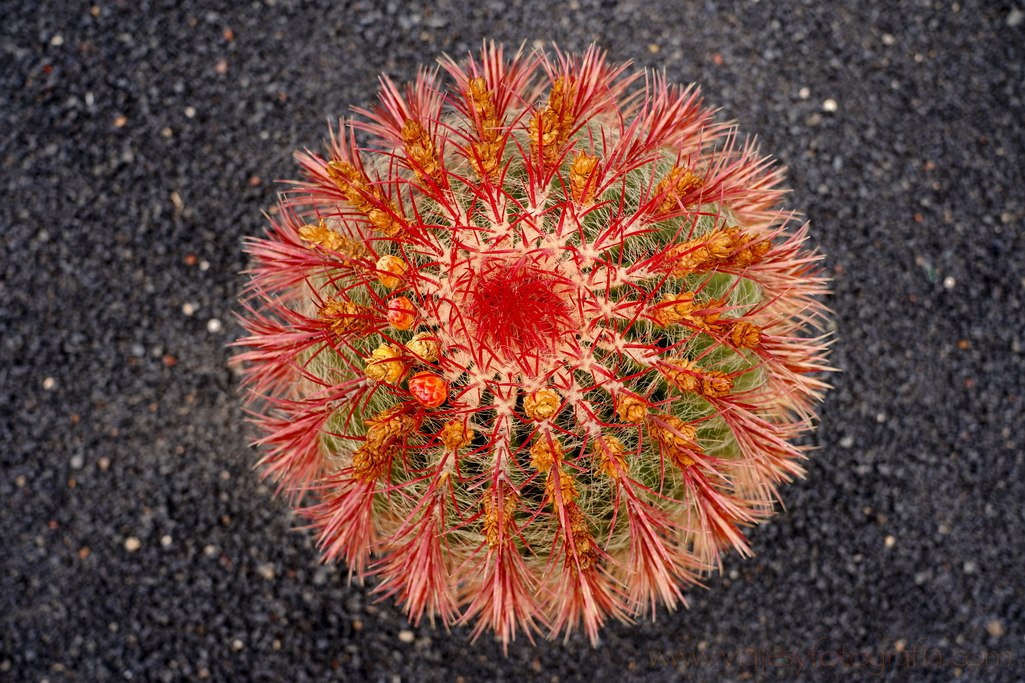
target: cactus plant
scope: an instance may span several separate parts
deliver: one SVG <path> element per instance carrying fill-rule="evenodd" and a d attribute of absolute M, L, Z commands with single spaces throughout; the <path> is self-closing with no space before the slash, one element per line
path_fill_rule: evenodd
<path fill-rule="evenodd" d="M 684 603 L 685 589 L 719 566 L 723 551 L 751 552 L 743 530 L 772 515 L 780 484 L 800 475 L 807 448 L 794 440 L 812 428 L 828 365 L 820 255 L 806 245 L 807 227 L 779 208 L 782 171 L 703 105 L 696 87 L 673 87 L 661 76 L 610 63 L 597 48 L 580 55 L 516 52 L 488 44 L 460 63 L 447 58 L 403 89 L 382 77 L 379 103 L 338 124 L 323 156 L 305 150 L 296 156 L 305 178 L 283 194 L 265 236 L 246 242 L 253 263 L 240 317 L 248 334 L 237 342 L 265 473 L 277 481 L 312 527 L 325 558 L 343 560 L 357 577 L 375 576 L 375 592 L 398 599 L 411 618 L 472 625 L 474 637 L 490 630 L 506 645 L 517 633 L 559 635 L 582 630 L 594 641 L 607 618 L 625 619 Z"/>

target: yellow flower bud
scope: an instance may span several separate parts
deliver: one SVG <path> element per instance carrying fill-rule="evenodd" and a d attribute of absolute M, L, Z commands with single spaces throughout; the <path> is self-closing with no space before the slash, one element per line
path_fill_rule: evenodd
<path fill-rule="evenodd" d="M 408 265 L 401 258 L 391 255 L 384 255 L 379 258 L 376 264 L 377 276 L 382 285 L 389 289 L 395 289 L 401 282 L 404 275 L 408 269 Z"/>
<path fill-rule="evenodd" d="M 553 417 L 558 411 L 560 404 L 560 395 L 553 390 L 547 388 L 538 390 L 527 395 L 524 399 L 524 411 L 529 418 L 533 420 L 547 420 Z"/>
<path fill-rule="evenodd" d="M 406 344 L 407 349 L 422 361 L 427 362 L 435 362 L 439 359 L 440 353 L 440 344 L 436 336 L 431 333 L 425 332 L 415 334 Z"/>
<path fill-rule="evenodd" d="M 473 433 L 465 424 L 462 420 L 451 420 L 444 425 L 438 434 L 438 438 L 444 445 L 446 450 L 454 452 L 469 445 L 473 438 Z"/>
<path fill-rule="evenodd" d="M 365 371 L 368 378 L 377 381 L 395 384 L 401 380 L 407 369 L 407 364 L 402 358 L 403 353 L 402 348 L 391 344 L 382 344 L 372 352 L 371 356 L 367 361 Z"/>

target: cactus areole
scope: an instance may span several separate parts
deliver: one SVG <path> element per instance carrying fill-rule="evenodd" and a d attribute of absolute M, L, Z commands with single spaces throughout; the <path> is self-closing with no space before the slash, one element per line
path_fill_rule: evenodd
<path fill-rule="evenodd" d="M 696 88 L 670 86 L 662 76 L 609 63 L 597 48 L 580 55 L 507 52 L 488 44 L 460 63 L 446 58 L 403 89 L 382 77 L 379 103 L 338 124 L 324 154 L 298 153 L 303 178 L 283 195 L 265 236 L 248 240 L 252 280 L 241 301 L 246 336 L 237 342 L 250 411 L 261 432 L 262 471 L 281 486 L 313 529 L 325 558 L 342 560 L 356 577 L 374 576 L 374 591 L 398 600 L 411 618 L 472 625 L 474 636 L 490 630 L 505 645 L 517 635 L 585 633 L 594 641 L 609 617 L 624 620 L 683 604 L 685 590 L 718 566 L 724 551 L 750 552 L 744 531 L 773 513 L 779 485 L 801 474 L 805 448 L 794 440 L 812 429 L 828 366 L 820 256 L 806 245 L 807 227 L 779 207 L 781 171 L 702 104 Z"/>

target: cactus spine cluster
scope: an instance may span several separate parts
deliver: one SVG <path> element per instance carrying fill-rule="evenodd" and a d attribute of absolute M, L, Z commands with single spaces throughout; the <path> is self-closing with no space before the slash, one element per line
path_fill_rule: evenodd
<path fill-rule="evenodd" d="M 325 558 L 343 560 L 356 576 L 377 576 L 376 591 L 399 600 L 414 623 L 425 616 L 493 632 L 504 644 L 520 633 L 584 631 L 594 641 L 607 617 L 623 619 L 684 603 L 684 589 L 718 566 L 724 550 L 750 551 L 743 530 L 772 515 L 779 485 L 802 473 L 804 450 L 794 439 L 810 430 L 828 366 L 820 256 L 806 246 L 807 227 L 779 208 L 781 171 L 702 105 L 696 88 L 671 86 L 660 76 L 610 64 L 596 48 L 577 56 L 515 53 L 487 44 L 463 62 L 446 59 L 404 89 L 383 78 L 378 106 L 358 111 L 332 132 L 326 155 L 297 154 L 305 178 L 283 196 L 265 236 L 248 240 L 252 280 L 242 300 L 246 336 L 238 342 L 252 414 L 261 430 L 262 469 L 287 491 L 315 530 Z"/>

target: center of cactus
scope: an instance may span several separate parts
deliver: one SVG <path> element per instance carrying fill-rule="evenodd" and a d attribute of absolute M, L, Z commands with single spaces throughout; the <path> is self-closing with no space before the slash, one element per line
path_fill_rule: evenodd
<path fill-rule="evenodd" d="M 552 273 L 543 272 L 521 262 L 494 267 L 478 276 L 468 294 L 465 310 L 473 329 L 473 333 L 481 348 L 493 349 L 506 361 L 544 355 L 552 350 L 571 325 L 570 307 L 559 291 L 565 288 Z"/>

